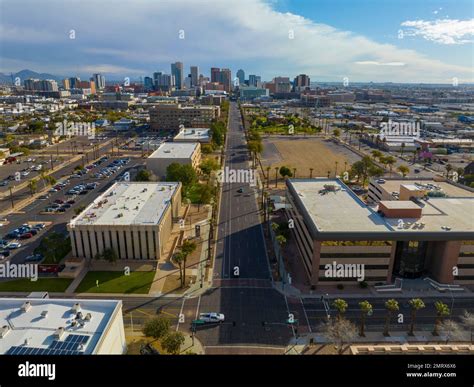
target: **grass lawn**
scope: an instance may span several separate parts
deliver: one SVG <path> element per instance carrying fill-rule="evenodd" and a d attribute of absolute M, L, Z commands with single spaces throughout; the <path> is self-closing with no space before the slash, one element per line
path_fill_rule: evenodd
<path fill-rule="evenodd" d="M 147 272 L 138 271 L 132 272 L 127 276 L 121 271 L 89 271 L 75 291 L 77 293 L 104 293 L 147 294 L 151 286 L 155 273 L 154 271 L 145 271 Z M 99 287 L 96 286 L 97 279 L 99 282 Z"/>
<path fill-rule="evenodd" d="M 11 281 L 4 281 L 0 282 L 0 292 L 30 292 L 37 291 L 60 292 L 64 292 L 72 281 L 72 279 L 56 278 L 40 278 L 36 281 L 32 281 L 29 279 L 22 278 L 24 279 L 13 280 Z"/>

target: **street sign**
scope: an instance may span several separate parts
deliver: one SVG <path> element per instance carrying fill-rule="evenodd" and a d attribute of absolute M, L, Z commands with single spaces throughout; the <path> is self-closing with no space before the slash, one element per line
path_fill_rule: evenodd
<path fill-rule="evenodd" d="M 200 325 L 205 324 L 205 321 L 204 320 L 196 319 L 198 320 L 193 320 L 192 323 L 194 325 Z"/>
<path fill-rule="evenodd" d="M 298 325 L 298 319 L 287 319 L 286 322 L 287 324 L 294 325 Z"/>

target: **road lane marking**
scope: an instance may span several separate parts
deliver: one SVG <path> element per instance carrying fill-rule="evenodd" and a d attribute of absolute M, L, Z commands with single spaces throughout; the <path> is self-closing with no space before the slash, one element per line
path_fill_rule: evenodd
<path fill-rule="evenodd" d="M 198 319 L 200 305 L 201 299 L 201 294 L 198 299 L 198 302 L 196 310 L 195 319 Z"/>
<path fill-rule="evenodd" d="M 184 304 L 186 299 L 187 298 L 183 297 L 183 300 L 180 311 L 178 318 L 177 326 L 176 327 L 176 331 L 178 331 L 180 322 L 180 317 L 182 314 L 184 308 Z"/>
<path fill-rule="evenodd" d="M 300 296 L 300 300 L 303 310 L 306 320 L 307 325 L 310 332 L 311 334 L 312 332 L 311 325 L 310 325 L 306 311 L 306 310 L 303 303 L 302 299 Z"/>

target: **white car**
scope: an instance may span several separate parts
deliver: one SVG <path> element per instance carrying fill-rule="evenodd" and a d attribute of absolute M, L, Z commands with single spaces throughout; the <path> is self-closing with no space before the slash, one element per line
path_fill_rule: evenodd
<path fill-rule="evenodd" d="M 28 176 L 30 172 L 26 171 L 24 171 L 20 173 L 22 174 L 20 175 L 24 176 Z"/>
<path fill-rule="evenodd" d="M 199 320 L 201 320 L 208 323 L 217 323 L 224 322 L 225 318 L 224 314 L 218 313 L 201 313 L 199 316 Z"/>
<path fill-rule="evenodd" d="M 7 245 L 8 250 L 9 249 L 16 249 L 21 247 L 21 243 L 17 242 L 12 242 Z"/>

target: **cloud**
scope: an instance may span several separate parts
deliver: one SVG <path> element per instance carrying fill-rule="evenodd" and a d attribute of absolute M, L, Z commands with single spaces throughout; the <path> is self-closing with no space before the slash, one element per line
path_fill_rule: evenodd
<path fill-rule="evenodd" d="M 367 37 L 310 20 L 302 16 L 275 10 L 274 4 L 263 0 L 237 0 L 233 1 L 205 0 L 135 0 L 131 2 L 123 0 L 70 0 L 66 2 L 55 0 L 44 2 L 28 0 L 5 0 L 2 4 L 3 16 L 0 20 L 14 20 L 16 31 L 28 29 L 42 32 L 42 38 L 34 42 L 16 40 L 12 34 L 0 35 L 0 44 L 3 56 L 31 63 L 33 70 L 74 74 L 102 71 L 108 75 L 133 76 L 141 71 L 141 76 L 149 76 L 152 72 L 163 70 L 170 73 L 170 62 L 184 61 L 186 75 L 190 65 L 199 65 L 202 74 L 209 74 L 209 67 L 229 67 L 234 72 L 241 67 L 249 74 L 260 74 L 265 81 L 279 75 L 293 76 L 306 72 L 313 80 L 336 81 L 348 77 L 351 82 L 364 81 L 421 82 L 449 82 L 455 76 L 460 82 L 473 81 L 471 68 L 433 59 L 414 50 L 403 49 L 391 44 L 383 44 Z M 19 68 L 7 68 L 8 64 L 0 63 L 1 71 L 15 71 Z M 73 28 L 76 32 L 76 40 L 68 39 L 68 32 Z M 179 31 L 184 30 L 184 39 L 180 39 Z"/>
<path fill-rule="evenodd" d="M 467 20 L 445 19 L 440 19 L 433 21 L 426 21 L 422 20 L 412 21 L 404 21 L 401 25 L 409 28 L 403 32 L 405 36 L 420 36 L 426 40 L 441 44 L 449 45 L 473 43 L 474 33 L 474 19 Z"/>

